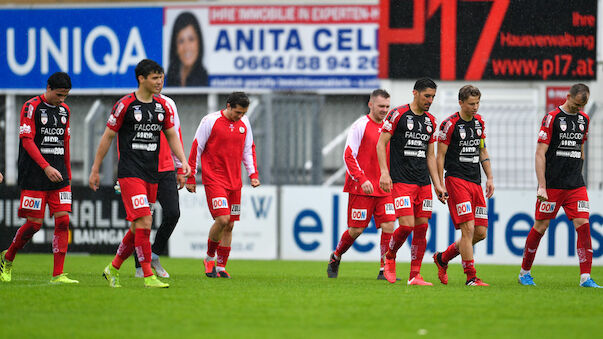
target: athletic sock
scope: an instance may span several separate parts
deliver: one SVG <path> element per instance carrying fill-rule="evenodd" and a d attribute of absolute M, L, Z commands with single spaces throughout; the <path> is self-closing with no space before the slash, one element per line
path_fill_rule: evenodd
<path fill-rule="evenodd" d="M 212 258 L 215 257 L 216 251 L 220 243 L 218 240 L 218 242 L 212 241 L 212 240 L 208 238 L 207 252 L 207 256 Z"/>
<path fill-rule="evenodd" d="M 589 273 L 584 273 L 580 275 L 580 284 L 584 283 L 586 281 L 591 278 Z"/>
<path fill-rule="evenodd" d="M 576 229 L 578 235 L 577 238 L 577 251 L 579 260 L 580 270 L 580 274 L 591 274 L 592 259 L 593 253 L 591 240 L 590 229 L 590 223 L 585 223 Z"/>
<path fill-rule="evenodd" d="M 151 229 L 137 228 L 135 231 L 135 247 L 137 256 L 142 268 L 144 277 L 152 276 L 153 272 L 151 268 L 151 252 L 150 235 Z"/>
<path fill-rule="evenodd" d="M 394 232 L 391 239 L 389 244 L 389 248 L 386 254 L 386 259 L 395 259 L 399 248 L 403 245 L 407 238 L 413 230 L 413 227 L 408 226 L 404 225 L 400 225 Z"/>
<path fill-rule="evenodd" d="M 385 253 L 387 252 L 391 238 L 393 234 L 394 233 L 387 233 L 382 231 L 381 233 L 380 250 L 380 259 L 381 263 L 380 264 L 380 268 L 384 268 L 385 263 L 384 261 Z"/>
<path fill-rule="evenodd" d="M 63 216 L 55 218 L 55 227 L 53 241 L 52 243 L 54 260 L 53 263 L 53 276 L 57 276 L 63 273 L 64 263 L 66 252 L 67 252 L 69 236 L 69 215 L 65 215 Z"/>
<path fill-rule="evenodd" d="M 223 268 L 226 266 L 231 248 L 232 247 L 228 247 L 220 246 L 217 249 L 217 254 L 216 263 L 217 267 L 221 267 Z"/>
<path fill-rule="evenodd" d="M 411 260 L 409 280 L 413 279 L 414 277 L 420 273 L 421 266 L 425 251 L 427 242 L 426 241 L 426 236 L 428 225 L 426 224 L 415 225 L 413 232 L 413 236 L 411 246 Z"/>
<path fill-rule="evenodd" d="M 355 240 L 355 239 L 350 236 L 349 231 L 350 230 L 346 230 L 342 235 L 334 253 L 336 257 L 337 258 L 341 258 L 341 257 L 353 244 Z"/>
<path fill-rule="evenodd" d="M 537 231 L 534 227 L 532 227 L 526 239 L 526 241 L 523 256 L 522 264 L 521 268 L 525 271 L 530 271 L 541 239 L 543 235 Z"/>
<path fill-rule="evenodd" d="M 467 276 L 467 281 L 468 281 L 476 277 L 476 271 L 474 265 L 474 260 L 462 260 L 462 264 L 464 272 Z"/>
<path fill-rule="evenodd" d="M 124 236 L 117 250 L 117 252 L 112 262 L 113 268 L 119 269 L 124 261 L 133 253 L 135 246 L 135 236 L 129 229 Z"/>
<path fill-rule="evenodd" d="M 454 242 L 443 252 L 441 256 L 442 262 L 446 265 L 451 260 L 460 254 L 460 252 L 457 246 L 457 242 Z"/>
<path fill-rule="evenodd" d="M 27 242 L 33 237 L 33 235 L 41 229 L 42 225 L 41 223 L 36 223 L 28 220 L 19 228 L 14 237 L 12 242 L 5 255 L 5 258 L 9 261 L 14 261 L 17 252 L 24 247 Z"/>

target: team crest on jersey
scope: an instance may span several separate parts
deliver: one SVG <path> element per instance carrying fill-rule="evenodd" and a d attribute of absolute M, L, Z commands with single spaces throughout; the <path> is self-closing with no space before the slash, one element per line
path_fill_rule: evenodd
<path fill-rule="evenodd" d="M 465 139 L 466 137 L 466 132 L 464 128 L 464 125 L 460 125 L 459 128 L 459 132 L 461 139 Z"/>
<path fill-rule="evenodd" d="M 138 105 L 137 106 L 133 106 L 134 112 L 134 117 L 139 123 L 142 119 L 142 112 L 140 108 L 142 106 Z"/>
<path fill-rule="evenodd" d="M 239 131 L 241 134 L 245 133 L 245 128 L 243 127 L 239 127 Z"/>
<path fill-rule="evenodd" d="M 411 116 L 407 116 L 407 121 L 406 123 L 408 130 L 413 130 L 414 126 L 414 122 Z"/>
<path fill-rule="evenodd" d="M 164 115 L 163 113 L 159 113 L 158 116 L 157 115 L 159 121 L 162 122 L 164 119 Z"/>
<path fill-rule="evenodd" d="M 426 125 L 426 131 L 429 133 L 433 132 L 432 131 L 432 127 L 428 125 L 427 127 Z"/>
<path fill-rule="evenodd" d="M 560 118 L 560 120 L 559 124 L 560 128 L 562 131 L 566 131 L 567 129 L 567 123 L 564 118 Z"/>
<path fill-rule="evenodd" d="M 64 116 L 61 117 L 61 122 L 62 124 L 66 124 L 67 122 L 67 118 Z"/>

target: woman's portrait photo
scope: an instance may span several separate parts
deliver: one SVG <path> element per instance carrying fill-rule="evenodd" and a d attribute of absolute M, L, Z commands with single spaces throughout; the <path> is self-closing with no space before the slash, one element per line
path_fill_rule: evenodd
<path fill-rule="evenodd" d="M 175 20 L 171 36 L 170 47 L 169 63 L 167 75 L 167 86 L 208 86 L 208 74 L 202 63 L 204 51 L 203 39 L 199 23 L 195 16 L 189 12 L 182 12 Z"/>

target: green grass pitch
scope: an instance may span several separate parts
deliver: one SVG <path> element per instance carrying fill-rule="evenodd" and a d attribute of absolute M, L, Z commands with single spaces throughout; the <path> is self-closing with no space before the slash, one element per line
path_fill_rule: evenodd
<path fill-rule="evenodd" d="M 172 276 L 169 289 L 144 289 L 142 279 L 135 279 L 132 258 L 125 262 L 121 270 L 122 289 L 111 289 L 101 275 L 104 266 L 111 260 L 111 256 L 90 256 L 68 255 L 64 270 L 81 282 L 76 286 L 52 286 L 48 284 L 52 268 L 52 255 L 21 254 L 15 259 L 12 283 L 0 283 L 0 338 L 191 338 L 214 337 L 251 338 L 404 338 L 413 337 L 436 338 L 507 338 L 511 337 L 544 338 L 599 337 L 603 331 L 603 290 L 578 288 L 578 267 L 535 266 L 532 271 L 538 287 L 522 287 L 516 282 L 519 266 L 485 265 L 477 265 L 478 274 L 491 287 L 465 287 L 461 265 L 449 265 L 449 286 L 438 284 L 435 264 L 424 264 L 422 274 L 425 279 L 435 283 L 434 287 L 405 286 L 409 263 L 398 263 L 398 274 L 404 280 L 394 284 L 376 280 L 377 263 L 342 262 L 338 279 L 327 279 L 326 262 L 268 261 L 231 260 L 227 267 L 233 279 L 211 279 L 204 277 L 201 260 L 163 258 L 162 263 Z M 593 267 L 593 279 L 603 284 L 603 267 Z"/>

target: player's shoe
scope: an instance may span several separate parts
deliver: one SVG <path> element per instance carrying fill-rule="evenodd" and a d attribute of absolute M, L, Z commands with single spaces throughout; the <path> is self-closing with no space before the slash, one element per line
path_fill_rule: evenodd
<path fill-rule="evenodd" d="M 136 271 L 135 276 L 137 278 L 144 278 L 144 273 L 142 267 L 136 267 Z"/>
<path fill-rule="evenodd" d="M 441 258 L 442 254 L 441 252 L 435 252 L 433 256 L 434 263 L 435 263 L 438 269 L 438 277 L 441 283 L 446 285 L 448 283 L 448 279 L 447 272 L 448 265 L 443 263 Z"/>
<path fill-rule="evenodd" d="M 427 286 L 432 286 L 434 285 L 430 282 L 428 282 L 424 281 L 424 280 L 420 274 L 417 274 L 415 277 L 409 280 L 408 279 L 407 285 Z"/>
<path fill-rule="evenodd" d="M 72 279 L 71 279 L 67 277 L 67 273 L 62 273 L 61 275 L 55 276 L 52 277 L 49 283 L 52 284 L 56 285 L 63 284 L 79 284 L 79 281 Z"/>
<path fill-rule="evenodd" d="M 377 280 L 387 280 L 384 275 L 384 271 L 382 270 L 380 270 L 377 277 Z M 397 276 L 396 280 L 399 281 L 402 279 L 398 277 Z"/>
<path fill-rule="evenodd" d="M 4 251 L 0 253 L 0 282 L 10 282 L 12 279 L 12 268 L 13 262 L 6 259 L 5 257 L 7 250 L 4 250 Z"/>
<path fill-rule="evenodd" d="M 215 272 L 217 273 L 217 277 L 220 278 L 224 278 L 231 279 L 231 278 L 230 274 L 226 271 L 224 270 L 219 271 Z"/>
<path fill-rule="evenodd" d="M 327 268 L 327 272 L 328 278 L 337 278 L 338 276 L 338 272 L 340 263 L 340 259 L 335 259 L 334 253 L 333 252 L 330 256 L 330 260 L 328 265 Z"/>
<path fill-rule="evenodd" d="M 110 287 L 116 288 L 123 287 L 120 285 L 119 276 L 119 272 L 110 262 L 105 268 L 103 272 L 103 276 L 109 283 Z"/>
<path fill-rule="evenodd" d="M 527 273 L 523 275 L 520 274 L 518 277 L 518 283 L 525 286 L 536 286 L 535 282 L 534 282 L 533 278 L 530 273 Z"/>
<path fill-rule="evenodd" d="M 469 286 L 488 286 L 490 285 L 484 282 L 480 279 L 476 277 L 475 277 L 471 279 L 466 281 L 466 285 Z"/>
<path fill-rule="evenodd" d="M 582 287 L 599 288 L 603 288 L 603 287 L 598 285 L 592 278 L 590 278 L 579 285 Z"/>
<path fill-rule="evenodd" d="M 163 268 L 160 262 L 159 258 L 156 259 L 151 261 L 151 265 L 152 267 L 155 271 L 157 275 L 163 278 L 170 278 L 170 276 L 168 272 Z"/>
<path fill-rule="evenodd" d="M 144 280 L 144 286 L 148 288 L 169 288 L 169 284 L 161 281 L 154 275 L 150 275 L 152 276 L 145 277 Z"/>
<path fill-rule="evenodd" d="M 217 276 L 216 270 L 215 267 L 215 262 L 214 260 L 210 260 L 208 261 L 206 257 L 203 261 L 204 265 L 205 271 L 206 276 L 210 278 L 216 278 Z"/>
<path fill-rule="evenodd" d="M 384 275 L 387 281 L 391 283 L 395 283 L 397 281 L 396 276 L 396 264 L 395 259 L 386 259 L 385 262 Z"/>

